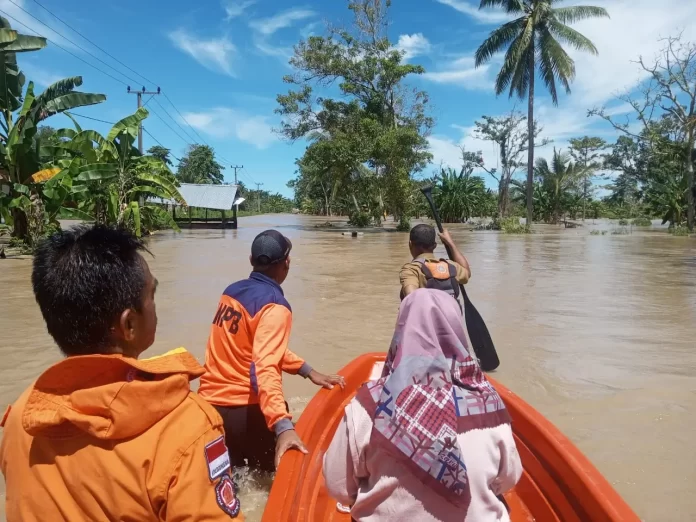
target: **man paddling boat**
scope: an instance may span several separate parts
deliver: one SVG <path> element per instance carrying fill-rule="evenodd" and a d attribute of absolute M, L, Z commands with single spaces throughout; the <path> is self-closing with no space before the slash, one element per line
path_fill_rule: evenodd
<path fill-rule="evenodd" d="M 419 288 L 429 288 L 442 290 L 453 296 L 461 305 L 459 284 L 467 284 L 471 276 L 471 270 L 467 259 L 457 248 L 449 232 L 445 230 L 439 235 L 444 244 L 449 247 L 452 252 L 452 260 L 439 259 L 434 253 L 437 246 L 435 229 L 431 226 L 426 224 L 418 224 L 410 231 L 409 247 L 413 260 L 402 267 L 400 272 L 401 296 L 402 300 L 409 294 Z"/>
<path fill-rule="evenodd" d="M 310 380 L 315 384 L 329 389 L 337 384 L 343 387 L 345 382 L 342 376 L 321 374 L 288 348 L 293 313 L 281 287 L 289 272 L 291 241 L 275 230 L 267 230 L 256 237 L 252 245 L 250 260 L 253 270 L 249 278 L 232 284 L 224 291 L 214 318 L 206 352 L 205 373 L 202 378 L 199 393 L 215 407 L 223 418 L 227 444 L 234 467 L 248 466 L 266 471 L 274 471 L 286 450 L 296 449 L 306 453 L 305 446 L 296 434 L 282 389 L 282 372 L 299 375 Z"/>

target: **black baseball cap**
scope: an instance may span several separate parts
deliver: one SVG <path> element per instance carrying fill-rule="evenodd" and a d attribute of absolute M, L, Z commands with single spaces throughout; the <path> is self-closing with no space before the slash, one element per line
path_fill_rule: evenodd
<path fill-rule="evenodd" d="M 252 264 L 255 266 L 264 266 L 284 261 L 288 256 L 292 248 L 292 242 L 276 230 L 267 230 L 257 235 L 252 244 L 251 250 Z"/>

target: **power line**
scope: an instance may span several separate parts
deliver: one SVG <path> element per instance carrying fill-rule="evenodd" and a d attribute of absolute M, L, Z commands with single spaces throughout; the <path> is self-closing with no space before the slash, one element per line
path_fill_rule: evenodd
<path fill-rule="evenodd" d="M 12 0 L 8 0 L 15 6 L 51 31 L 107 67 L 135 84 L 140 82 L 119 70 L 53 28 Z M 33 0 L 36 4 L 90 44 L 122 66 L 152 85 L 156 83 L 136 71 L 84 35 L 37 0 Z M 60 49 L 106 76 L 122 84 L 127 86 L 127 83 L 91 63 L 57 43 L 54 39 L 49 39 L 5 11 L 0 11 L 6 16 L 40 37 L 44 38 Z M 157 104 L 174 123 L 178 126 L 188 139 L 184 138 L 176 131 L 156 112 L 152 111 L 172 132 L 189 145 L 193 144 L 187 140 L 189 139 L 193 142 L 197 141 L 155 98 Z M 204 144 L 211 146 L 188 121 L 179 110 L 167 94 L 163 92 L 164 96 L 184 122 Z M 81 115 L 74 115 L 83 118 L 110 124 L 114 123 Z M 218 157 L 226 163 L 232 162 L 219 154 Z M 155 96 L 151 96 L 143 106 L 147 105 Z M 148 132 L 153 139 L 157 140 Z M 252 179 L 247 175 L 247 179 Z"/>
<path fill-rule="evenodd" d="M 184 138 L 166 121 L 155 111 L 151 107 L 150 111 L 153 114 L 159 119 L 176 135 L 183 141 L 188 145 L 192 145 L 192 143 L 188 141 L 188 140 Z"/>
<path fill-rule="evenodd" d="M 162 147 L 165 148 L 170 151 L 169 153 L 176 161 L 180 162 L 182 160 L 176 156 L 172 153 L 171 154 L 171 149 L 169 149 L 162 144 L 145 126 L 142 126 L 144 132 L 145 132 Z"/>
<path fill-rule="evenodd" d="M 91 67 L 105 75 L 122 84 L 126 86 L 128 85 L 127 83 L 94 65 L 68 50 L 52 40 L 50 40 L 42 35 L 38 32 L 1 9 L 0 8 L 0 13 L 17 23 L 24 27 L 39 37 L 44 38 L 48 41 L 52 42 L 55 46 Z"/>
<path fill-rule="evenodd" d="M 57 31 L 37 17 L 35 16 L 13 0 L 8 0 L 14 5 L 47 28 L 55 33 L 68 42 L 116 72 L 136 84 L 140 82 L 125 74 L 89 51 L 85 49 L 68 38 Z"/>
<path fill-rule="evenodd" d="M 196 139 L 191 136 L 171 115 L 162 105 L 158 100 L 155 100 L 155 102 L 164 112 L 187 136 L 188 137 L 195 143 Z"/>
<path fill-rule="evenodd" d="M 156 83 L 138 72 L 117 58 L 76 29 L 37 0 L 33 0 L 36 4 L 52 16 L 79 36 L 116 62 L 147 82 L 154 85 Z M 140 82 L 139 81 L 127 75 L 74 42 L 35 16 L 13 0 L 8 0 L 14 5 L 43 25 L 76 47 L 125 78 L 136 84 Z M 166 93 L 163 93 L 168 102 L 189 128 L 190 128 L 200 141 L 209 146 L 209 144 L 188 121 Z M 155 100 L 156 102 L 165 113 L 182 131 L 186 136 L 194 142 L 198 141 L 187 130 L 183 128 L 159 102 Z M 124 84 L 126 83 L 105 72 L 82 59 L 56 43 L 52 41 L 55 45 L 99 71 Z M 227 163 L 232 163 L 220 155 L 219 157 Z M 143 106 L 145 106 L 152 100 L 151 96 Z M 33 30 L 24 24 L 28 29 Z M 15 21 L 20 22 L 13 18 Z"/>
<path fill-rule="evenodd" d="M 58 16 L 43 5 L 37 0 L 32 0 L 38 5 L 47 12 L 66 26 L 85 40 L 115 61 L 150 84 L 156 85 L 156 83 L 136 71 L 124 63 L 78 31 Z"/>
<path fill-rule="evenodd" d="M 256 184 L 256 182 L 252 175 L 244 168 L 242 168 L 241 171 L 241 175 L 246 177 L 247 181 L 248 181 L 252 184 Z"/>
<path fill-rule="evenodd" d="M 202 137 L 197 131 L 186 119 L 183 115 L 174 104 L 171 99 L 167 96 L 166 92 L 163 92 L 164 97 L 167 99 L 174 109 L 179 115 L 182 119 L 193 131 L 204 144 L 209 145 Z"/>
<path fill-rule="evenodd" d="M 81 118 L 95 121 L 108 124 L 114 125 L 116 122 L 112 122 L 92 117 L 79 114 L 75 113 L 71 111 L 66 111 L 65 114 L 69 114 L 69 115 Z"/>

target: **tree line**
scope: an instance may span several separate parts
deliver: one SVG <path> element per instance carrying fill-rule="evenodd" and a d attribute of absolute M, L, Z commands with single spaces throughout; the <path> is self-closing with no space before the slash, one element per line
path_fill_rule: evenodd
<path fill-rule="evenodd" d="M 649 77 L 637 98 L 620 97 L 633 111 L 623 122 L 601 107 L 588 110 L 588 117 L 603 118 L 621 134 L 613 144 L 599 137 L 585 136 L 573 138 L 565 149 L 555 148 L 550 158 L 535 158 L 535 149 L 550 144 L 534 114 L 537 76 L 556 105 L 560 87 L 569 93 L 576 65 L 563 46 L 598 54 L 593 43 L 569 25 L 584 19 L 609 16 L 604 8 L 589 6 L 561 7 L 553 0 L 482 0 L 479 7 L 504 9 L 513 19 L 490 33 L 475 54 L 477 67 L 504 52 L 504 61 L 495 82 L 495 92 L 527 100 L 527 114 L 514 110 L 504 116 L 484 116 L 475 123 L 474 137 L 497 144 L 499 155 L 495 170 L 484 164 L 480 151 L 462 151 L 461 165 L 456 171 L 442 166 L 430 177 L 423 173 L 432 159 L 427 140 L 435 122 L 429 114 L 429 94 L 409 87 L 408 81 L 425 71 L 422 66 L 408 64 L 387 36 L 391 0 L 349 0 L 354 23 L 348 29 L 329 27 L 325 36 L 312 36 L 296 45 L 290 63 L 294 72 L 283 79 L 292 87 L 288 93 L 279 95 L 277 113 L 283 117 L 281 132 L 290 141 L 305 139 L 309 146 L 296 163 L 296 177 L 288 184 L 295 192 L 295 206 L 306 214 L 348 215 L 354 225 L 378 224 L 390 213 L 399 223 L 399 229 L 408 229 L 410 217 L 429 214 L 418 190 L 425 185 L 433 185 L 436 204 L 445 221 L 462 221 L 474 216 L 502 218 L 525 215 L 528 221 L 558 222 L 567 217 L 661 218 L 673 228 L 694 226 L 694 143 L 696 139 L 696 45 L 678 36 L 664 40 L 664 51 L 652 63 L 639 62 Z M 495 190 L 486 189 L 484 174 L 495 179 Z M 598 196 L 600 186 L 609 195 Z"/>

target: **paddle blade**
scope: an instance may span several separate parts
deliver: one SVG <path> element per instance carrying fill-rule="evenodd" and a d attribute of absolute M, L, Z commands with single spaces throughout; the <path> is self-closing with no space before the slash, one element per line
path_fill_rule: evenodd
<path fill-rule="evenodd" d="M 468 334 L 474 351 L 480 363 L 481 369 L 485 372 L 489 372 L 499 368 L 500 362 L 492 338 L 483 319 L 478 311 L 470 300 L 463 286 L 461 286 L 464 301 L 465 317 Z"/>

